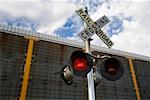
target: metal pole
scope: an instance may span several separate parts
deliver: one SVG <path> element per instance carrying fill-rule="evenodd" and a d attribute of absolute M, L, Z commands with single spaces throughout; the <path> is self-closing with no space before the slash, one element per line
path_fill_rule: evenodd
<path fill-rule="evenodd" d="M 94 86 L 93 73 L 93 67 L 90 72 L 87 74 L 88 88 L 88 100 L 95 100 L 95 93 Z M 91 39 L 89 39 L 85 41 L 85 51 L 86 53 L 90 53 L 90 43 Z M 86 6 L 85 11 L 88 15 L 88 13 L 87 8 Z M 85 24 L 87 23 L 84 23 L 85 29 L 87 25 Z"/>

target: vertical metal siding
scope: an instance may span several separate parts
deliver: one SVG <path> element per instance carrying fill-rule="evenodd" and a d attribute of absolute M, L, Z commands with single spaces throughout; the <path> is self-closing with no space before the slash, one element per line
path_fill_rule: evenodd
<path fill-rule="evenodd" d="M 147 61 L 135 60 L 134 59 L 133 64 L 135 68 L 135 72 L 137 76 L 136 76 L 138 84 L 139 84 L 140 93 L 141 95 L 141 99 L 145 100 L 149 100 L 150 98 L 150 62 Z"/>
<path fill-rule="evenodd" d="M 82 78 L 74 77 L 74 82 L 71 86 L 67 86 L 60 77 L 59 73 L 64 64 L 66 64 L 70 55 L 73 51 L 82 48 L 77 48 L 70 46 L 55 43 L 43 41 L 36 41 L 33 53 L 31 72 L 29 79 L 29 82 L 27 94 L 27 100 L 63 100 L 61 99 L 68 100 L 87 100 L 87 91 L 85 87 L 85 82 Z M 1 48 L 0 55 L 0 80 L 1 78 L 0 87 L 0 97 L 3 100 L 18 100 L 20 94 L 21 84 L 23 76 L 23 69 L 25 62 L 25 56 L 27 48 L 27 41 L 24 37 L 2 33 L 1 32 L 0 44 Z M 118 58 L 123 63 L 124 67 L 124 74 L 122 78 L 118 80 L 113 82 L 103 79 L 100 86 L 96 88 L 96 99 L 98 100 L 102 99 L 107 100 L 113 99 L 117 100 L 124 99 L 135 100 L 136 97 L 132 80 L 129 67 L 128 60 L 127 58 L 116 56 L 118 55 L 112 55 Z M 133 60 L 133 64 L 135 67 L 135 71 L 137 75 L 137 78 L 139 85 L 141 95 L 141 99 L 146 100 L 150 98 L 149 93 L 150 95 L 150 90 L 149 86 L 150 82 L 150 62 L 146 62 L 137 60 Z M 101 66 L 102 60 L 97 64 Z M 104 54 L 106 53 L 96 52 L 100 54 Z"/>
<path fill-rule="evenodd" d="M 2 34 L 4 33 L 0 34 L 0 67 L 0 80 L 1 78 L 0 85 L 0 96 L 1 100 L 15 100 L 19 99 L 19 93 L 21 84 L 22 76 L 22 71 L 24 66 L 25 54 L 27 45 L 27 41 L 22 37 L 6 34 Z"/>

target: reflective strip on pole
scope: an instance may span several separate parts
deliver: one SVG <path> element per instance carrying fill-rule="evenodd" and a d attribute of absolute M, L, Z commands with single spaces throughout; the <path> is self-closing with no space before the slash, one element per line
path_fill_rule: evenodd
<path fill-rule="evenodd" d="M 26 61 L 24 69 L 23 81 L 22 84 L 20 96 L 19 100 L 26 100 L 26 97 L 28 85 L 29 77 L 31 64 L 32 56 L 33 48 L 34 44 L 34 40 L 33 39 L 29 39 L 28 48 L 27 52 Z"/>
<path fill-rule="evenodd" d="M 130 68 L 131 73 L 134 86 L 137 98 L 137 100 L 141 100 L 141 99 L 138 86 L 135 73 L 133 65 L 132 60 L 131 58 L 128 58 L 129 62 Z"/>

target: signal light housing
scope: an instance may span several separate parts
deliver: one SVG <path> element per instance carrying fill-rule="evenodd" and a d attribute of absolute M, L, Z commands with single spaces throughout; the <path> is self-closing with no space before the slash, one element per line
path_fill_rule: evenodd
<path fill-rule="evenodd" d="M 70 59 L 72 70 L 73 68 L 73 74 L 77 76 L 84 76 L 82 77 L 86 76 L 91 69 L 93 64 L 92 61 L 92 60 L 89 54 L 82 52 L 84 51 L 77 50 L 79 51 L 74 51 L 71 55 L 71 61 Z"/>
<path fill-rule="evenodd" d="M 70 66 L 64 66 L 62 70 L 60 75 L 61 77 L 67 85 L 71 85 L 73 82 L 73 74 L 72 74 Z"/>
<path fill-rule="evenodd" d="M 102 63 L 100 69 L 102 76 L 108 80 L 113 81 L 120 79 L 123 75 L 124 72 L 122 63 L 117 59 L 115 58 L 107 58 L 109 59 L 105 59 Z"/>

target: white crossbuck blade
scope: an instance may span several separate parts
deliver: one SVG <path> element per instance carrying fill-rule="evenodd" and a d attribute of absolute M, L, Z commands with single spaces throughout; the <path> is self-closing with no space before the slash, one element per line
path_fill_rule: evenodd
<path fill-rule="evenodd" d="M 87 40 L 88 39 L 93 35 L 94 35 L 95 32 L 105 44 L 110 48 L 115 44 L 109 39 L 109 38 L 101 29 L 102 27 L 106 25 L 106 24 L 110 22 L 110 21 L 105 15 L 95 22 L 91 19 L 89 15 L 84 11 L 82 10 L 84 9 L 79 8 L 81 9 L 76 10 L 76 13 L 85 21 L 88 26 L 88 27 L 79 33 L 78 34 L 83 41 Z"/>

